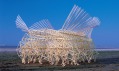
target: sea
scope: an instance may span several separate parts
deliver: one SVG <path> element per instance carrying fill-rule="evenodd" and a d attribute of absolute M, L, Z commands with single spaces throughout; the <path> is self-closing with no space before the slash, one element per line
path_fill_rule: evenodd
<path fill-rule="evenodd" d="M 7 51 L 17 51 L 15 50 L 19 47 L 15 46 L 0 46 L 0 52 Z M 95 48 L 96 51 L 119 51 L 119 48 Z"/>

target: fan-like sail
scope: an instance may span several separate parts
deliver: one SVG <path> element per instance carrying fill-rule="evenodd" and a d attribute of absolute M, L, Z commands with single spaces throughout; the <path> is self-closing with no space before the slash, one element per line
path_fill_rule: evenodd
<path fill-rule="evenodd" d="M 92 30 L 92 28 L 93 28 L 98 25 L 99 25 L 100 22 L 98 18 L 94 17 L 89 17 L 91 16 L 82 9 L 75 5 L 74 6 L 71 11 L 66 20 L 64 23 L 64 25 L 63 25 L 61 30 L 65 30 L 77 32 L 78 34 L 78 32 L 82 32 L 86 34 L 85 35 L 89 36 L 91 34 Z"/>
<path fill-rule="evenodd" d="M 38 30 L 43 29 L 53 29 L 53 27 L 52 27 L 50 22 L 48 21 L 50 20 L 45 19 L 43 20 L 42 20 L 33 24 L 29 29 L 40 29 Z"/>
<path fill-rule="evenodd" d="M 27 32 L 28 31 L 28 27 L 27 26 L 20 16 L 18 15 L 16 20 L 16 24 L 17 28 L 23 29 L 21 30 Z"/>
<path fill-rule="evenodd" d="M 93 30 L 93 28 L 97 26 L 97 24 L 98 26 L 100 22 L 98 18 L 94 17 L 89 19 L 88 18 L 88 22 L 87 20 L 86 23 L 78 26 L 78 27 L 75 28 L 75 31 L 79 33 L 82 32 L 88 37 L 91 38 L 91 34 Z"/>

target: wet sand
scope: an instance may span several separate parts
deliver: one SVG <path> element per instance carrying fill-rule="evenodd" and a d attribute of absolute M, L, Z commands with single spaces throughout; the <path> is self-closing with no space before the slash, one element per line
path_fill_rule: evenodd
<path fill-rule="evenodd" d="M 96 62 L 88 63 L 80 63 L 82 64 L 78 66 L 72 65 L 68 65 L 64 67 L 60 66 L 52 66 L 47 64 L 43 65 L 38 64 L 40 63 L 36 63 L 32 64 L 34 63 L 28 64 L 22 64 L 20 58 L 18 57 L 16 52 L 14 51 L 8 51 L 4 52 L 0 52 L 0 71 L 119 71 L 119 51 L 99 51 L 99 56 L 98 54 L 97 60 Z"/>

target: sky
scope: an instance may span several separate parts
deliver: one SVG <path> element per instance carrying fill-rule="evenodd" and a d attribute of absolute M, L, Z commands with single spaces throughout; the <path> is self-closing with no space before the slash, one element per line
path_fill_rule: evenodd
<path fill-rule="evenodd" d="M 93 17 L 94 16 L 98 17 L 100 20 L 101 21 L 100 26 L 99 26 L 95 28 L 94 29 L 92 33 L 92 38 L 97 49 L 98 48 L 119 48 L 119 0 L 0 0 L 0 46 L 4 45 L 9 46 L 16 46 L 20 43 L 19 42 L 25 33 L 21 31 L 21 29 L 16 28 L 15 21 L 18 14 L 20 15 L 27 25 L 29 27 L 34 23 L 39 21 L 43 19 L 49 19 L 49 20 L 54 28 L 57 30 L 61 28 L 69 13 L 74 5 L 75 4 L 82 8 Z"/>

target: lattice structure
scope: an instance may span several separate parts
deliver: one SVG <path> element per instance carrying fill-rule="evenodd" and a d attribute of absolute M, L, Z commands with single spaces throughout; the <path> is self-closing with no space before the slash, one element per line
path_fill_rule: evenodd
<path fill-rule="evenodd" d="M 85 11 L 78 7 L 79 6 L 74 5 L 74 6 L 67 18 L 63 26 L 60 30 L 54 30 L 50 23 L 47 19 L 42 20 L 36 23 L 32 26 L 28 28 L 24 22 L 19 15 L 17 16 L 16 23 L 17 27 L 22 29 L 22 30 L 26 32 L 26 33 L 20 42 L 20 47 L 17 48 L 17 51 L 19 56 L 22 60 L 22 63 L 27 63 L 34 62 L 32 63 L 38 62 L 41 64 L 45 61 L 50 62 L 48 63 L 52 65 L 56 65 L 60 64 L 63 66 L 65 66 L 67 64 L 79 65 L 83 60 L 83 62 L 87 61 L 90 63 L 93 59 L 95 60 L 96 55 L 96 51 L 94 50 L 94 46 L 92 41 L 91 36 L 92 31 L 95 26 L 99 25 L 100 22 L 97 17 L 90 17 Z"/>

